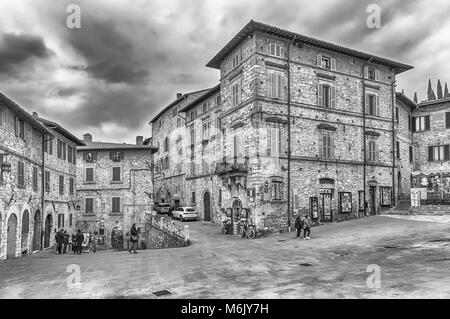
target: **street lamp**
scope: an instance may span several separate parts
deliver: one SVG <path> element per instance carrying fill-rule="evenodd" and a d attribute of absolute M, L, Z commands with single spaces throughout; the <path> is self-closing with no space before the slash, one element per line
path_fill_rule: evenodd
<path fill-rule="evenodd" d="M 10 173 L 11 171 L 11 164 L 7 161 L 7 157 L 9 154 L 5 152 L 1 153 L 0 152 L 1 162 L 1 173 Z"/>

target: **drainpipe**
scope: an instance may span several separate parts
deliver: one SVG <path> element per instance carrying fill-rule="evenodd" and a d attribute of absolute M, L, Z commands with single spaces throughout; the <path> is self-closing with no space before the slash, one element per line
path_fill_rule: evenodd
<path fill-rule="evenodd" d="M 362 79 L 363 95 L 362 102 L 363 124 L 363 192 L 364 196 L 363 201 L 364 201 L 363 205 L 364 209 L 364 217 L 366 217 L 366 169 L 367 161 L 366 138 L 366 96 L 365 81 L 365 70 L 366 68 L 372 60 L 372 56 L 368 61 L 363 64 L 362 69 Z"/>
<path fill-rule="evenodd" d="M 395 189 L 395 176 L 396 154 L 396 146 L 395 125 L 395 118 L 394 120 L 395 114 L 395 83 L 395 79 L 394 79 L 391 84 L 392 88 L 392 108 L 391 112 L 392 120 L 392 154 L 392 159 L 393 163 L 392 168 L 392 190 L 391 197 L 392 195 L 391 202 L 394 207 L 396 202 Z"/>
<path fill-rule="evenodd" d="M 54 137 L 49 137 L 51 138 L 46 139 L 46 135 L 44 132 L 42 139 L 41 154 L 42 158 L 41 173 L 41 217 L 42 215 L 41 222 L 41 231 L 40 246 L 40 250 L 43 250 L 43 239 L 45 220 L 44 206 L 45 204 L 45 156 L 44 145 L 49 141 L 53 140 Z"/>
<path fill-rule="evenodd" d="M 288 122 L 287 120 L 288 142 L 288 152 L 287 156 L 288 172 L 287 180 L 288 184 L 287 191 L 288 192 L 287 197 L 288 204 L 287 209 L 287 224 L 289 231 L 291 224 L 291 168 L 291 101 L 290 66 L 290 50 L 291 46 L 295 43 L 297 37 L 294 37 L 294 40 L 288 44 L 287 57 L 287 109 L 287 113 Z"/>

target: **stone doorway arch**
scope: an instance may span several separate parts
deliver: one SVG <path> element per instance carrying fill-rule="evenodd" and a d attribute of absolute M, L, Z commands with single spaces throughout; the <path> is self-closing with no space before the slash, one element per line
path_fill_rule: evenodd
<path fill-rule="evenodd" d="M 210 194 L 207 190 L 204 194 L 203 198 L 204 214 L 204 220 L 207 221 L 211 221 L 211 205 Z"/>
<path fill-rule="evenodd" d="M 16 214 L 11 214 L 8 220 L 7 229 L 7 259 L 15 258 L 16 254 L 17 242 L 17 234 L 18 220 Z"/>
<path fill-rule="evenodd" d="M 29 233 L 30 229 L 29 225 L 30 225 L 29 211 L 25 210 L 23 213 L 22 218 L 22 222 L 21 235 L 22 233 L 21 240 L 21 253 L 28 252 L 29 248 L 28 245 Z"/>
<path fill-rule="evenodd" d="M 32 247 L 33 251 L 42 249 L 41 244 L 41 230 L 42 224 L 40 211 L 38 209 L 35 213 L 34 220 L 34 227 L 33 238 Z"/>

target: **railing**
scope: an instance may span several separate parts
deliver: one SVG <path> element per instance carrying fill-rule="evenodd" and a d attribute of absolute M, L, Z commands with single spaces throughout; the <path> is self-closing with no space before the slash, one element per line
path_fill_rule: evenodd
<path fill-rule="evenodd" d="M 187 225 L 183 226 L 179 225 L 172 220 L 167 219 L 162 216 L 155 215 L 147 219 L 147 223 L 153 226 L 157 227 L 170 233 L 175 236 L 179 237 L 185 241 L 185 243 L 189 242 L 190 236 L 189 226 Z"/>
<path fill-rule="evenodd" d="M 244 163 L 238 163 L 236 160 L 233 164 L 229 163 L 217 163 L 216 168 L 216 174 L 220 175 L 224 175 L 228 173 L 241 173 L 245 174 L 248 173 L 248 161 L 246 158 Z"/>

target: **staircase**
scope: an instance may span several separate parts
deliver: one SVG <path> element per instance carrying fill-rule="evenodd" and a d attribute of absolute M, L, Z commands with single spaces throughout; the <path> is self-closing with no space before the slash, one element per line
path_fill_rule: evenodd
<path fill-rule="evenodd" d="M 181 226 L 172 221 L 161 216 L 157 215 L 147 219 L 146 226 L 146 244 L 147 249 L 174 248 L 185 247 L 190 245 L 189 232 L 189 226 Z"/>

